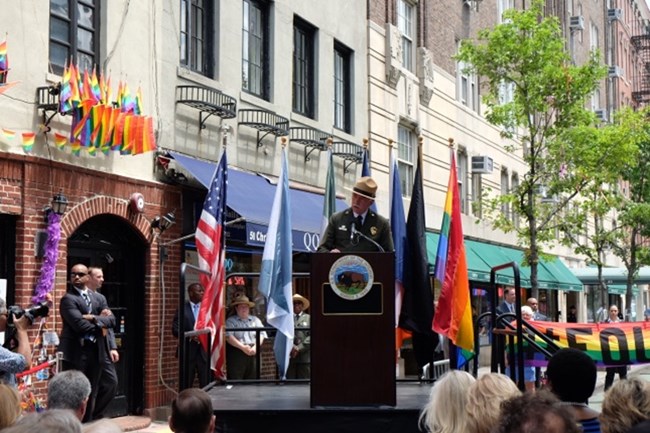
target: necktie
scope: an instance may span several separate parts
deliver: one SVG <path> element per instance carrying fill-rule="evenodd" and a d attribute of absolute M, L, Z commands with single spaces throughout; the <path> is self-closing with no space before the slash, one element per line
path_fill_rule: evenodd
<path fill-rule="evenodd" d="M 92 304 L 88 293 L 84 292 L 82 295 L 85 301 L 88 308 L 88 312 L 91 313 L 92 311 Z"/>
<path fill-rule="evenodd" d="M 513 304 L 509 304 L 510 312 L 513 313 L 514 313 L 514 306 Z"/>
<path fill-rule="evenodd" d="M 199 304 L 193 304 L 193 313 L 195 322 L 198 316 L 199 308 Z"/>
<path fill-rule="evenodd" d="M 360 229 L 363 225 L 363 218 L 360 214 L 356 219 L 356 226 Z"/>

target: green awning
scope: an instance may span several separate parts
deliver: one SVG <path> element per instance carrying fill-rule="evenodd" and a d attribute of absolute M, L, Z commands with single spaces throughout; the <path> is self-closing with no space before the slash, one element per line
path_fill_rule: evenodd
<path fill-rule="evenodd" d="M 608 294 L 613 295 L 625 295 L 627 290 L 627 285 L 625 284 L 607 284 Z M 632 294 L 636 296 L 639 292 L 639 288 L 636 284 L 632 284 Z"/>
<path fill-rule="evenodd" d="M 465 246 L 469 280 L 480 282 L 490 282 L 490 268 L 512 262 L 519 264 L 521 287 L 530 288 L 530 268 L 521 266 L 524 258 L 522 250 L 471 240 L 465 240 Z M 551 260 L 541 263 L 538 267 L 538 289 L 557 289 L 571 291 L 582 291 L 582 284 L 564 264 L 559 258 L 555 257 Z M 427 232 L 427 249 L 429 262 L 433 266 L 435 262 L 439 234 Z M 496 283 L 505 285 L 514 285 L 514 276 L 512 268 L 507 268 L 497 272 Z"/>

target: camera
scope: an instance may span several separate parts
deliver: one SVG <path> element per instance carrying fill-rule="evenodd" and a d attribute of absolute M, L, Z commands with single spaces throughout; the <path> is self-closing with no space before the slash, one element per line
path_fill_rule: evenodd
<path fill-rule="evenodd" d="M 41 302 L 26 309 L 24 309 L 16 305 L 8 307 L 7 326 L 14 326 L 13 321 L 15 317 L 17 319 L 23 316 L 26 316 L 32 324 L 35 318 L 47 316 L 49 312 L 49 305 L 45 302 Z"/>

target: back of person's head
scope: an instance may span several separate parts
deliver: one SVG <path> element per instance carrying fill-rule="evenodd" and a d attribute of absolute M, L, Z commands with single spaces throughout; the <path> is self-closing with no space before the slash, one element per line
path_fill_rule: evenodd
<path fill-rule="evenodd" d="M 572 414 L 566 406 L 561 405 L 558 399 L 552 393 L 543 390 L 538 392 L 526 393 L 502 402 L 499 423 L 494 431 L 496 433 L 581 433 L 581 429 L 576 422 Z"/>
<path fill-rule="evenodd" d="M 602 403 L 602 407 L 600 416 L 601 430 L 604 433 L 623 433 L 627 431 L 637 424 L 650 418 L 650 384 L 636 377 L 632 377 L 627 379 L 618 381 L 606 392 Z"/>
<path fill-rule="evenodd" d="M 501 403 L 504 401 L 521 394 L 521 392 L 516 385 L 510 378 L 503 374 L 497 373 L 489 373 L 481 376 L 470 386 L 467 395 L 467 403 L 466 408 L 468 416 L 467 423 L 467 433 L 489 433 L 498 425 Z"/>
<path fill-rule="evenodd" d="M 3 430 L 3 433 L 82 433 L 82 428 L 81 423 L 77 418 L 72 411 L 63 409 L 56 409 L 39 412 L 30 413 L 24 416 L 19 420 L 13 426 Z"/>
<path fill-rule="evenodd" d="M 419 419 L 419 425 L 427 431 L 434 433 L 445 433 L 464 432 L 467 420 L 465 409 L 467 393 L 471 385 L 475 382 L 475 378 L 467 372 L 460 370 L 451 370 L 445 374 L 435 382 L 432 388 L 428 402 L 421 412 Z"/>
<path fill-rule="evenodd" d="M 79 419 L 83 418 L 86 409 L 86 405 L 91 392 L 91 386 L 89 381 L 85 375 L 80 371 L 76 370 L 67 370 L 56 374 L 48 381 L 47 403 L 49 409 L 68 409 L 74 411 Z"/>
<path fill-rule="evenodd" d="M 198 388 L 189 388 L 180 392 L 176 398 L 172 401 L 172 412 L 169 421 L 169 425 L 172 431 L 178 433 L 203 433 L 212 432 L 214 428 L 214 419 L 212 402 L 208 394 L 204 391 Z"/>
<path fill-rule="evenodd" d="M 553 355 L 549 361 L 546 372 L 549 385 L 552 392 L 562 401 L 567 402 L 585 403 L 593 393 L 596 384 L 597 376 L 597 368 L 594 360 L 581 350 L 570 348 L 561 349 Z"/>
<path fill-rule="evenodd" d="M 20 415 L 21 412 L 20 397 L 16 389 L 4 383 L 0 383 L 0 430 L 13 425 Z"/>
<path fill-rule="evenodd" d="M 82 425 L 82 433 L 120 433 L 123 431 L 121 427 L 116 422 L 109 419 L 102 419 L 88 423 Z"/>
<path fill-rule="evenodd" d="M 7 307 L 6 302 L 4 298 L 0 297 L 0 314 L 6 314 L 7 312 Z"/>

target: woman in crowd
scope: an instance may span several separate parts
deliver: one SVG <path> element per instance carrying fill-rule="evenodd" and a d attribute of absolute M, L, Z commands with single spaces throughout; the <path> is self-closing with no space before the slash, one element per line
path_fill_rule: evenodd
<path fill-rule="evenodd" d="M 625 433 L 636 425 L 646 420 L 650 419 L 650 384 L 641 379 L 636 377 L 625 379 L 617 382 L 606 392 L 602 405 L 602 410 L 600 416 L 601 429 L 603 433 Z"/>
<path fill-rule="evenodd" d="M 0 430 L 1 430 L 14 424 L 21 414 L 20 397 L 16 389 L 6 384 L 0 383 Z"/>
<path fill-rule="evenodd" d="M 475 382 L 475 378 L 467 372 L 459 370 L 451 370 L 443 375 L 440 379 L 435 382 L 432 388 L 428 402 L 421 412 L 419 419 L 419 424 L 423 430 L 432 433 L 465 433 L 467 421 L 466 402 L 468 391 L 471 385 Z"/>
<path fill-rule="evenodd" d="M 467 433 L 489 433 L 498 425 L 501 403 L 504 401 L 521 394 L 514 382 L 508 377 L 502 374 L 496 373 L 488 373 L 478 378 L 469 388 L 467 395 L 467 401 L 466 408 L 468 417 L 467 420 Z"/>

